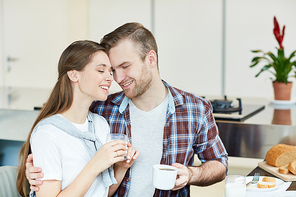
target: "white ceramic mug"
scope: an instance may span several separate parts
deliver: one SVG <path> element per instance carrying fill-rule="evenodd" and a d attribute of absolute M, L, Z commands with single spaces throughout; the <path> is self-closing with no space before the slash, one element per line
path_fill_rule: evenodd
<path fill-rule="evenodd" d="M 178 168 L 168 165 L 164 165 L 160 164 L 158 165 L 154 165 L 153 168 L 153 184 L 155 188 L 162 190 L 170 190 L 174 187 L 177 175 Z"/>

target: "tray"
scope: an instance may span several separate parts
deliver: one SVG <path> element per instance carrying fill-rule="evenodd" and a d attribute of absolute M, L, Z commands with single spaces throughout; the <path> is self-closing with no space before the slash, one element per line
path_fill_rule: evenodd
<path fill-rule="evenodd" d="M 269 166 L 271 165 L 266 164 L 265 160 L 264 162 L 259 162 L 258 165 L 259 167 L 275 176 L 283 180 L 284 181 L 296 181 L 296 175 L 290 174 L 292 173 L 285 175 L 287 174 L 280 174 L 278 171 L 279 167 Z"/>

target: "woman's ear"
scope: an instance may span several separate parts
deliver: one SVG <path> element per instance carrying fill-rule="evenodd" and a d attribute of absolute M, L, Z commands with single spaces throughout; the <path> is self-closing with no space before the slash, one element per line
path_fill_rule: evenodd
<path fill-rule="evenodd" d="M 72 82 L 78 82 L 78 72 L 75 70 L 69 70 L 71 71 L 67 71 L 67 74 L 69 78 Z"/>

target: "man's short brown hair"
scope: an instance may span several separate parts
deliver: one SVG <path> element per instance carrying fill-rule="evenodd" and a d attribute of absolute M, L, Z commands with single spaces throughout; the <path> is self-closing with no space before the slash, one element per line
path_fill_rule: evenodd
<path fill-rule="evenodd" d="M 139 53 L 141 60 L 142 58 L 143 62 L 148 52 L 152 50 L 156 53 L 158 60 L 158 50 L 157 46 L 156 41 L 152 33 L 141 24 L 139 23 L 134 22 L 130 23 L 127 23 L 119 27 L 110 33 L 106 35 L 101 39 L 101 43 L 100 44 L 104 46 L 107 50 L 108 51 L 113 47 L 114 47 L 121 41 L 125 39 L 127 39 L 131 40 L 137 49 Z"/>

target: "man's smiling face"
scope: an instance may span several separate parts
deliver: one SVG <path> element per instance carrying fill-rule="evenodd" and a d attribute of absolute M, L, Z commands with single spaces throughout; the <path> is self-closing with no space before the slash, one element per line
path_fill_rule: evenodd
<path fill-rule="evenodd" d="M 133 98 L 143 95 L 150 86 L 152 79 L 152 75 L 150 70 L 145 60 L 143 62 L 141 59 L 136 46 L 128 39 L 123 39 L 125 40 L 120 41 L 116 46 L 110 49 L 109 54 L 111 65 L 113 69 L 113 75 L 114 79 L 121 87 L 125 93 L 128 98 Z"/>

